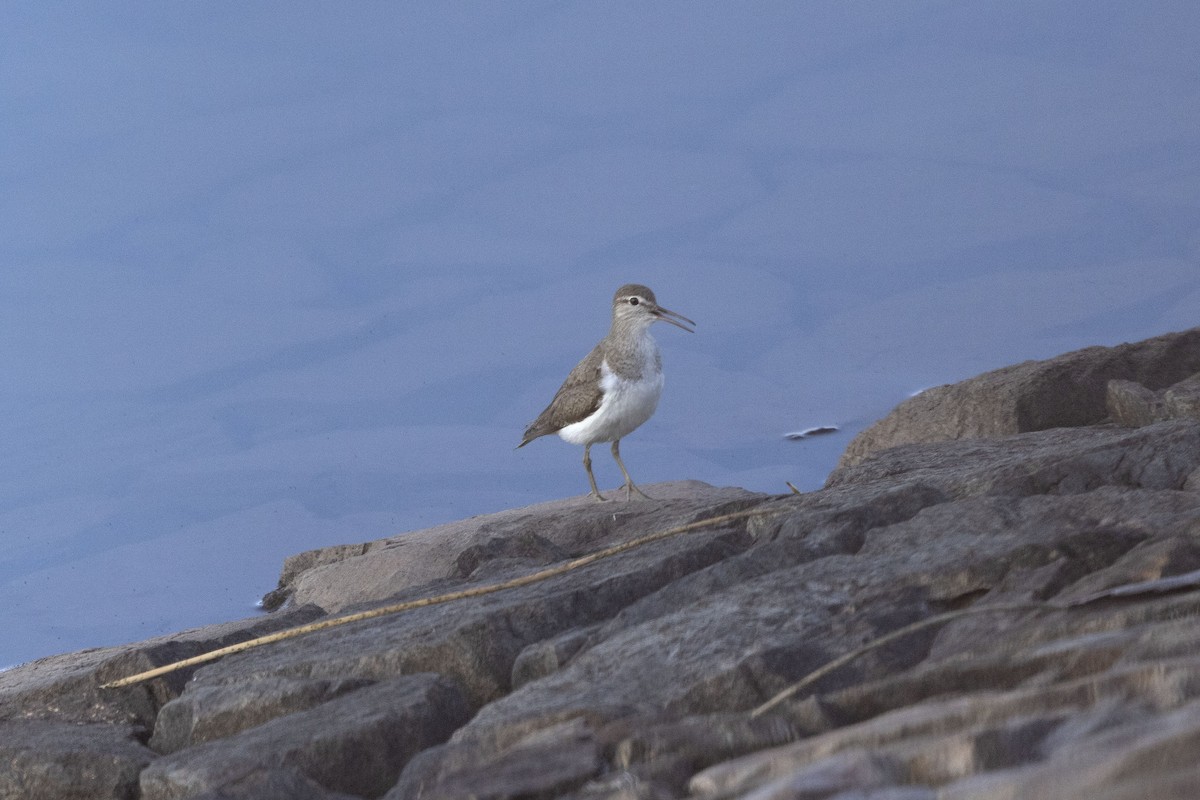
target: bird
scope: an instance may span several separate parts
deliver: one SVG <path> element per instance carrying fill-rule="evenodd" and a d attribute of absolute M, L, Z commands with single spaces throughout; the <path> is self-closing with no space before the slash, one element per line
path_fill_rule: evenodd
<path fill-rule="evenodd" d="M 583 462 L 590 486 L 590 496 L 600 501 L 607 500 L 598 490 L 589 451 L 593 443 L 612 442 L 611 452 L 625 479 L 626 500 L 630 501 L 633 492 L 646 499 L 651 499 L 635 485 L 620 456 L 619 441 L 648 420 L 656 409 L 663 386 L 661 355 L 649 328 L 654 322 L 663 321 L 693 333 L 696 322 L 660 306 L 653 291 L 642 284 L 626 284 L 617 289 L 612 299 L 612 321 L 610 330 L 571 371 L 547 407 L 525 431 L 518 449 L 543 436 L 556 433 L 564 440 L 584 447 Z"/>

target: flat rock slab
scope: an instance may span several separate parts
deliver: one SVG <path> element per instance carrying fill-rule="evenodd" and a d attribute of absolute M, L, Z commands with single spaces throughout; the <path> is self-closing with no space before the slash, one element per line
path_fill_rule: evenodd
<path fill-rule="evenodd" d="M 469 709 L 457 687 L 434 675 L 423 674 L 407 676 L 353 691 L 310 710 L 293 713 L 222 739 L 198 745 L 157 760 L 141 774 L 140 786 L 143 800 L 176 800 L 237 783 L 261 771 L 289 767 L 326 789 L 375 798 L 391 788 L 405 763 L 420 751 L 443 741 L 469 717 Z"/>
<path fill-rule="evenodd" d="M 243 692 L 246 711 L 256 715 L 275 703 L 271 692 L 259 693 L 254 686 L 270 687 L 273 680 L 306 681 L 349 679 L 384 680 L 413 672 L 435 671 L 452 679 L 463 691 L 472 706 L 481 706 L 509 692 L 517 659 L 526 648 L 568 631 L 611 619 L 631 603 L 656 592 L 685 575 L 716 563 L 753 544 L 743 519 L 738 524 L 704 529 L 664 540 L 532 585 L 345 625 L 307 635 L 283 647 L 270 646 L 235 655 L 200 669 L 179 701 L 187 703 L 190 695 L 212 686 L 226 686 L 233 695 Z M 217 704 L 198 703 L 191 724 L 204 726 L 204 715 L 219 713 Z M 437 592 L 480 586 L 480 582 L 464 579 L 437 584 Z M 669 518 L 668 525 L 698 515 L 694 507 L 686 516 Z M 727 505 L 719 498 L 711 508 L 719 511 Z M 628 529 L 630 536 L 654 530 Z M 425 597 L 421 590 L 412 590 L 412 597 Z"/>
<path fill-rule="evenodd" d="M 159 753 L 170 753 L 199 743 L 228 737 L 276 718 L 311 708 L 372 683 L 365 679 L 332 679 L 306 680 L 275 677 L 236 686 L 193 686 L 180 697 L 162 706 L 149 745 Z"/>
<path fill-rule="evenodd" d="M 839 467 L 854 465 L 873 453 L 902 444 L 986 437 L 1002 437 L 1024 432 L 1091 425 L 1103 421 L 1108 414 L 1107 387 L 1110 380 L 1133 381 L 1151 390 L 1164 389 L 1200 372 L 1200 327 L 1139 342 L 1111 347 L 1090 347 L 1041 361 L 1030 361 L 988 372 L 961 382 L 928 389 L 898 405 L 892 412 L 856 436 L 841 457 Z"/>
<path fill-rule="evenodd" d="M 293 605 L 314 604 L 332 613 L 354 605 L 388 598 L 406 589 L 472 576 L 483 566 L 505 559 L 512 565 L 539 566 L 584 554 L 630 538 L 630 531 L 647 531 L 674 526 L 727 500 L 732 510 L 740 502 L 753 502 L 764 496 L 737 488 L 715 488 L 695 480 L 646 486 L 646 491 L 657 499 L 598 502 L 586 495 L 458 521 L 365 544 L 310 551 L 288 560 L 272 602 L 288 596 Z"/>
<path fill-rule="evenodd" d="M 839 489 L 874 483 L 922 485 L 959 497 L 987 494 L 994 495 L 1068 494 L 1084 492 L 1104 486 L 1127 486 L 1156 489 L 1183 489 L 1191 475 L 1200 467 L 1200 420 L 1174 420 L 1134 429 L 1111 425 L 1056 429 L 995 439 L 969 439 L 889 448 L 850 466 L 840 467 L 829 476 L 825 487 Z"/>
<path fill-rule="evenodd" d="M 405 778 L 385 796 L 384 800 L 407 800 L 416 796 L 428 800 L 459 800 L 466 797 L 475 800 L 507 800 L 515 797 L 556 796 L 580 787 L 601 773 L 605 767 L 601 743 L 589 726 L 581 720 L 573 720 L 533 734 L 493 759 L 479 759 L 476 750 L 460 750 L 461 759 L 447 758 L 447 754 L 456 751 L 440 748 L 427 752 L 422 762 L 405 771 Z"/>
<path fill-rule="evenodd" d="M 99 687 L 109 681 L 262 635 L 308 622 L 320 615 L 319 609 L 308 607 L 288 610 L 278 614 L 207 626 L 159 637 L 129 646 L 94 649 L 43 658 L 0 672 L 0 719 L 28 719 L 59 720 L 72 723 L 101 722 L 153 728 L 160 705 L 178 695 L 192 671 L 185 670 L 123 690 L 104 690 Z"/>
<path fill-rule="evenodd" d="M 239 779 L 215 789 L 191 796 L 188 800 L 362 800 L 358 796 L 330 791 L 306 777 L 293 767 L 256 770 Z"/>
<path fill-rule="evenodd" d="M 42 720 L 8 720 L 0 724 L 0 798 L 30 800 L 137 800 L 139 773 L 156 756 L 137 739 L 145 731 L 134 726 L 103 724 L 79 724 Z"/>

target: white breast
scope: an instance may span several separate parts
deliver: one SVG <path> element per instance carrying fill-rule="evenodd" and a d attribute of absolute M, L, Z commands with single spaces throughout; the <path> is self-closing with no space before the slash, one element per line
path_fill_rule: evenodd
<path fill-rule="evenodd" d="M 601 364 L 601 384 L 604 394 L 600 407 L 593 414 L 581 421 L 565 427 L 558 431 L 559 436 L 567 442 L 580 445 L 618 440 L 631 432 L 649 419 L 656 409 L 663 388 L 663 377 L 659 364 L 657 348 L 651 339 L 644 353 L 644 363 L 641 378 L 636 380 L 625 379 L 612 371 L 606 361 Z"/>

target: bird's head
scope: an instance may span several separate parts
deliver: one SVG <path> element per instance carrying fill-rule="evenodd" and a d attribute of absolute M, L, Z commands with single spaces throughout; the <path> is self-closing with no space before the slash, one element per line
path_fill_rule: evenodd
<path fill-rule="evenodd" d="M 694 332 L 695 323 L 682 315 L 659 306 L 653 291 L 644 285 L 634 284 L 627 284 L 618 289 L 613 298 L 613 314 L 614 322 L 641 328 L 647 327 L 657 321 L 664 321 L 690 332 Z"/>

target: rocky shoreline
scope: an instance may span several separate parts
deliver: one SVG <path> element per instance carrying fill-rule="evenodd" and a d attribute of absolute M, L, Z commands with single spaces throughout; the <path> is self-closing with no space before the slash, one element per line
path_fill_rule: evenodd
<path fill-rule="evenodd" d="M 50 657 L 0 674 L 0 798 L 301 798 L 812 798 L 926 800 L 1193 798 L 1200 783 L 1200 429 L 1200 332 L 1199 328 L 1120 347 L 1094 348 L 1006 368 L 915 396 L 856 438 L 822 491 L 772 496 L 690 482 L 644 487 L 658 500 L 597 504 L 584 496 L 488 515 L 374 542 L 321 549 L 288 559 L 267 615 L 124 646 Z M 330 628 L 117 689 L 102 684 L 266 633 L 397 602 L 510 581 L 628 541 L 716 517 L 723 518 L 523 586 Z M 754 710 L 835 658 L 860 653 L 761 714 Z M 872 644 L 913 624 L 912 632 Z"/>

